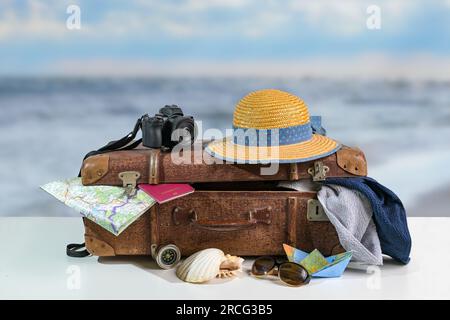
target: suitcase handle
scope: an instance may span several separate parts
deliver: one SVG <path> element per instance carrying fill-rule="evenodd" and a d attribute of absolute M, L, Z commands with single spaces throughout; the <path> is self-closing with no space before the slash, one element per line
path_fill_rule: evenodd
<path fill-rule="evenodd" d="M 271 224 L 271 215 L 272 207 L 268 207 L 264 208 L 251 210 L 246 213 L 247 219 L 239 221 L 219 221 L 199 220 L 197 213 L 194 209 L 189 210 L 187 213 L 183 214 L 183 210 L 181 208 L 177 207 L 174 209 L 173 214 L 175 225 L 179 225 L 181 224 L 178 218 L 180 218 L 186 221 L 191 225 L 198 228 L 214 231 L 225 232 L 232 231 L 236 231 L 256 227 L 257 223 L 262 223 L 267 225 Z"/>
<path fill-rule="evenodd" d="M 230 231 L 235 231 L 255 227 L 258 221 L 256 219 L 248 217 L 250 218 L 239 222 L 227 221 L 207 221 L 209 220 L 202 221 L 198 220 L 197 214 L 195 210 L 190 210 L 191 215 L 190 220 L 192 226 L 208 230 L 215 231 L 223 231 L 221 232 Z"/>

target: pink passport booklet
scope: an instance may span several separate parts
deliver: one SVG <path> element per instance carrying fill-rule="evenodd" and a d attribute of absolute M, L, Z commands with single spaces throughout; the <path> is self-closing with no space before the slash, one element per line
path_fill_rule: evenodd
<path fill-rule="evenodd" d="M 139 184 L 138 187 L 143 191 L 149 195 L 156 201 L 161 204 L 172 200 L 189 194 L 194 192 L 195 190 L 191 185 L 187 184 L 160 184 L 156 185 L 144 184 Z"/>

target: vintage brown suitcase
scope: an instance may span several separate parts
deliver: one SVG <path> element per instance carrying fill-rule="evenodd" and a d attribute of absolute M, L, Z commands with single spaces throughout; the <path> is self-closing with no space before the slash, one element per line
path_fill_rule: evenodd
<path fill-rule="evenodd" d="M 204 185 L 195 185 L 196 192 L 163 204 L 154 206 L 118 236 L 114 235 L 87 219 L 84 219 L 86 248 L 91 254 L 99 256 L 132 255 L 155 255 L 161 246 L 173 244 L 179 248 L 183 256 L 189 255 L 199 250 L 207 248 L 218 248 L 229 254 L 244 256 L 283 255 L 283 242 L 308 251 L 318 248 L 324 255 L 331 255 L 345 251 L 341 246 L 335 230 L 326 217 L 314 192 L 300 192 L 253 183 L 240 183 L 239 187 L 228 184 Z"/>
<path fill-rule="evenodd" d="M 364 154 L 361 150 L 345 146 L 336 153 L 320 159 L 303 163 L 281 164 L 276 174 L 270 175 L 261 175 L 261 165 L 253 164 L 247 164 L 213 163 L 214 159 L 205 152 L 191 152 L 191 162 L 182 164 L 173 163 L 170 152 L 162 152 L 158 149 L 141 148 L 132 150 L 120 151 L 114 151 L 89 157 L 83 161 L 81 172 L 82 181 L 83 185 L 98 185 L 135 186 L 140 183 L 158 184 L 163 183 L 189 183 L 212 182 L 249 181 L 277 181 L 306 179 L 323 180 L 327 177 L 342 177 L 363 176 L 367 175 L 367 166 Z"/>

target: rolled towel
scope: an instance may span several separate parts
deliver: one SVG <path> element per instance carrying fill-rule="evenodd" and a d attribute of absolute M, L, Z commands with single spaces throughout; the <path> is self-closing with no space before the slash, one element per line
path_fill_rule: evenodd
<path fill-rule="evenodd" d="M 370 203 L 364 195 L 357 191 L 336 185 L 324 185 L 318 192 L 318 198 L 322 205 L 327 216 L 336 229 L 341 245 L 345 250 L 353 252 L 353 261 L 359 262 L 372 265 L 382 265 L 383 261 L 380 243 L 375 224 L 372 219 L 373 211 Z"/>

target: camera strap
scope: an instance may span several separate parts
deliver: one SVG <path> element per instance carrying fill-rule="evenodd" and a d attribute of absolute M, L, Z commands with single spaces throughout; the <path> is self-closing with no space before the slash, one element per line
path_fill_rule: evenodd
<path fill-rule="evenodd" d="M 91 152 L 87 153 L 83 159 L 83 161 L 88 157 L 112 151 L 117 150 L 130 150 L 136 148 L 142 141 L 142 139 L 134 140 L 139 130 L 141 129 L 142 117 L 137 120 L 133 130 L 130 133 L 118 140 L 112 141 L 100 148 Z M 66 245 L 66 252 L 67 256 L 72 257 L 80 258 L 89 256 L 91 254 L 85 249 L 85 243 L 78 244 L 73 243 Z M 81 177 L 81 169 L 78 175 L 78 177 Z"/>
<path fill-rule="evenodd" d="M 85 243 L 79 244 L 71 243 L 66 246 L 66 252 L 67 256 L 72 257 L 81 258 L 89 256 L 90 254 L 85 247 Z"/>
<path fill-rule="evenodd" d="M 128 134 L 120 139 L 112 141 L 108 143 L 104 146 L 96 150 L 91 151 L 84 156 L 83 161 L 89 157 L 96 155 L 101 154 L 112 151 L 119 150 L 130 150 L 135 148 L 142 142 L 142 138 L 135 141 L 134 140 L 137 134 L 141 127 L 142 117 L 137 120 L 133 130 Z M 78 177 L 81 177 L 81 171 L 80 169 Z"/>

